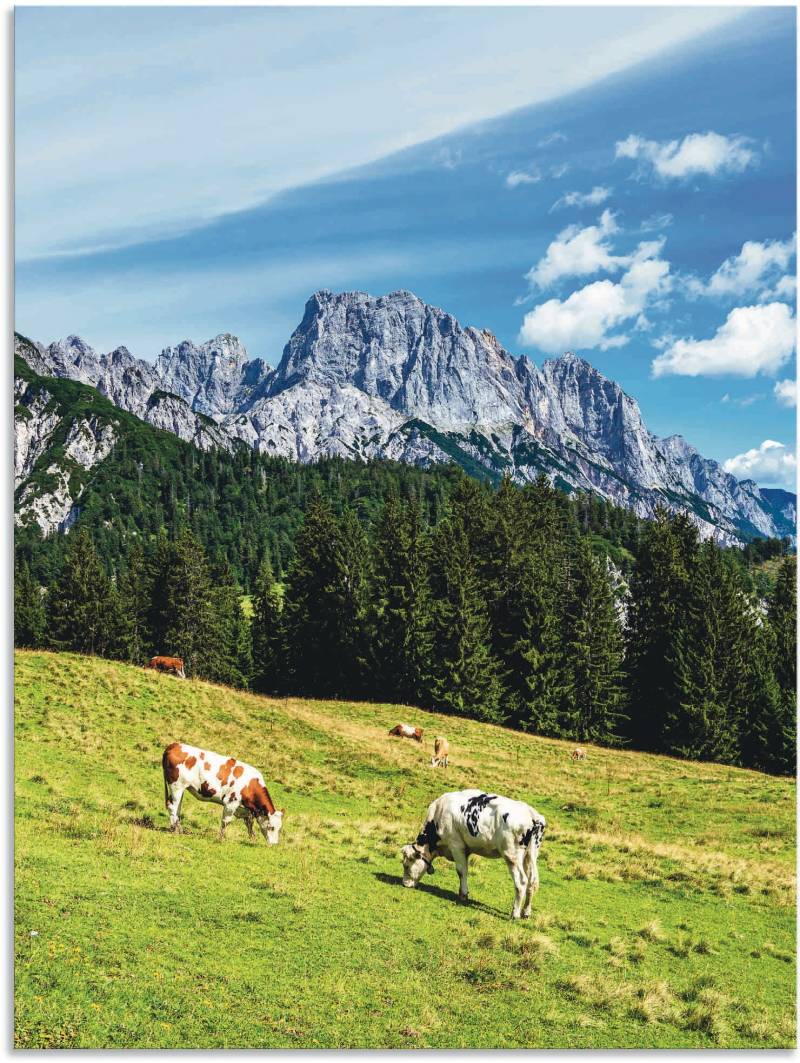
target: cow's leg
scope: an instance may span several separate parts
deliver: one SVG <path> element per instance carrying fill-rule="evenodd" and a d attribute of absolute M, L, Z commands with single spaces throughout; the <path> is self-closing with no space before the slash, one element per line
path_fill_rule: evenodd
<path fill-rule="evenodd" d="M 247 813 L 245 817 L 245 823 L 247 828 L 248 834 L 248 839 L 253 840 L 255 836 L 254 833 L 254 822 L 252 814 Z"/>
<path fill-rule="evenodd" d="M 221 824 L 219 837 L 221 842 L 225 840 L 225 832 L 228 826 L 233 819 L 239 807 L 239 802 L 223 803 L 223 814 Z"/>
<path fill-rule="evenodd" d="M 522 914 L 522 918 L 530 918 L 533 896 L 539 887 L 538 861 L 537 863 L 538 849 L 532 843 L 526 851 L 525 856 L 526 870 L 528 881 L 524 907 Z"/>
<path fill-rule="evenodd" d="M 515 898 L 511 918 L 514 919 L 519 919 L 522 911 L 522 906 L 526 899 L 528 884 L 528 878 L 524 871 L 522 866 L 525 854 L 521 853 L 515 857 L 506 856 L 506 862 L 513 880 L 515 889 Z"/>
<path fill-rule="evenodd" d="M 170 828 L 175 833 L 181 833 L 182 829 L 180 823 L 180 810 L 185 790 L 185 786 L 179 782 L 169 784 L 165 784 L 165 800 L 166 808 L 170 818 Z"/>
<path fill-rule="evenodd" d="M 459 893 L 458 898 L 461 903 L 466 903 L 468 900 L 468 855 L 465 849 L 457 849 L 451 846 L 452 857 L 459 877 Z"/>

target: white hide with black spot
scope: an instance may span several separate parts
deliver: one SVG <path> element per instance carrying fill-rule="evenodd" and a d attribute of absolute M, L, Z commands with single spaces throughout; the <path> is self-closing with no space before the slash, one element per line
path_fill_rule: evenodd
<path fill-rule="evenodd" d="M 433 860 L 440 856 L 453 861 L 459 876 L 459 900 L 468 900 L 467 872 L 469 856 L 473 854 L 487 857 L 504 859 L 514 882 L 515 894 L 512 918 L 529 918 L 533 896 L 539 885 L 537 858 L 546 824 L 544 817 L 526 803 L 483 791 L 472 789 L 443 794 L 429 806 L 425 822 L 415 843 L 405 846 L 402 852 L 404 868 L 403 885 L 413 888 L 425 872 L 433 874 Z"/>

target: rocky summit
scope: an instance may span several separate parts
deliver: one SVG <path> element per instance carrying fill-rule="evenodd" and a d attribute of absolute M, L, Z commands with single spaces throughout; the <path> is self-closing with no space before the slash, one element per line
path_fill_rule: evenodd
<path fill-rule="evenodd" d="M 133 357 L 124 346 L 100 355 L 75 335 L 46 347 L 17 336 L 16 351 L 38 375 L 73 379 L 93 386 L 117 406 L 200 447 L 235 447 L 240 441 L 265 453 L 305 462 L 330 454 L 360 460 L 384 457 L 422 465 L 453 460 L 471 472 L 526 481 L 543 473 L 566 490 L 589 490 L 649 517 L 659 505 L 687 511 L 704 536 L 732 544 L 755 535 L 794 536 L 795 496 L 759 488 L 754 481 L 738 481 L 677 436 L 660 439 L 647 430 L 637 402 L 585 360 L 569 353 L 541 365 L 507 352 L 490 332 L 462 326 L 453 316 L 402 290 L 377 298 L 361 292 L 318 291 L 312 297 L 275 370 L 259 359 L 251 360 L 238 338 L 226 333 L 198 346 L 188 340 L 164 350 L 154 364 Z M 29 408 L 18 434 L 26 450 L 32 437 L 41 441 L 46 428 L 28 423 L 39 415 Z"/>

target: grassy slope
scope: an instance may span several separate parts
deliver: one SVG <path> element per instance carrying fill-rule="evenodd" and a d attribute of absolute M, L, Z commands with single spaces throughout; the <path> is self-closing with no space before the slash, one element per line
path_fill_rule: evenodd
<path fill-rule="evenodd" d="M 38 653 L 17 654 L 16 763 L 16 1032 L 18 1046 L 171 1047 L 256 1046 L 788 1046 L 794 1042 L 794 785 L 790 781 L 727 768 L 591 748 L 586 763 L 571 763 L 568 746 L 471 722 L 382 705 L 272 701 L 96 659 Z M 474 785 L 526 799 L 546 815 L 549 824 L 540 859 L 542 884 L 531 923 L 509 923 L 512 887 L 504 865 L 473 860 L 469 909 L 454 904 L 455 872 L 447 861 L 414 893 L 400 888 L 398 846 L 416 836 L 428 802 L 444 790 Z M 276 802 L 287 809 L 283 840 L 277 848 L 250 842 L 238 820 L 224 845 L 216 840 L 220 809 L 185 798 L 186 835 L 167 834 L 159 753 L 175 737 L 231 753 L 262 767 Z M 428 738 L 441 731 L 451 737 L 451 766 L 446 772 L 427 767 Z M 398 718 L 426 726 L 425 748 L 386 737 Z"/>

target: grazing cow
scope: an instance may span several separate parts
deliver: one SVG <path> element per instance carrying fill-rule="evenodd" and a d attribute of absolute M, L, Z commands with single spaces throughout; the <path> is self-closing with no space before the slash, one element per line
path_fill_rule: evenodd
<path fill-rule="evenodd" d="M 425 872 L 432 874 L 434 857 L 441 856 L 453 861 L 459 876 L 459 902 L 468 901 L 467 873 L 469 856 L 475 854 L 490 857 L 503 857 L 514 882 L 516 892 L 511 919 L 530 918 L 533 893 L 539 888 L 537 857 L 546 824 L 544 817 L 525 803 L 473 789 L 443 794 L 428 807 L 425 824 L 415 842 L 402 848 L 403 886 L 413 888 Z"/>
<path fill-rule="evenodd" d="M 449 743 L 447 739 L 441 736 L 437 736 L 434 741 L 434 754 L 431 760 L 432 766 L 436 767 L 440 766 L 444 767 L 448 767 Z"/>
<path fill-rule="evenodd" d="M 255 768 L 232 757 L 227 757 L 175 741 L 165 749 L 162 758 L 166 804 L 172 830 L 180 834 L 180 809 L 183 796 L 186 789 L 200 800 L 211 801 L 222 805 L 223 813 L 219 839 L 224 840 L 226 827 L 236 815 L 245 820 L 249 837 L 253 837 L 253 820 L 257 823 L 268 843 L 278 844 L 284 814 L 284 810 L 276 810 L 262 776 Z"/>
<path fill-rule="evenodd" d="M 571 754 L 571 758 L 573 761 L 586 759 L 586 754 L 585 750 L 579 747 L 576 747 Z"/>
<path fill-rule="evenodd" d="M 389 736 L 394 736 L 412 739 L 422 743 L 423 730 L 418 727 L 413 727 L 407 724 L 402 723 L 397 725 L 389 731 Z"/>
<path fill-rule="evenodd" d="M 163 656 L 155 656 L 151 658 L 148 667 L 174 675 L 181 679 L 185 679 L 184 662 L 182 658 Z"/>

